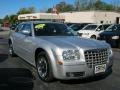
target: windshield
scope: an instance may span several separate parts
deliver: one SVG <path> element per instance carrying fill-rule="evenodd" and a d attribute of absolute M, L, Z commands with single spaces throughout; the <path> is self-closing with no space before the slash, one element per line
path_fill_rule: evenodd
<path fill-rule="evenodd" d="M 108 27 L 105 31 L 116 31 L 120 30 L 120 25 L 119 24 L 117 25 L 112 25 Z"/>
<path fill-rule="evenodd" d="M 33 25 L 34 27 L 35 35 L 38 36 L 72 36 L 76 35 L 71 28 L 69 28 L 65 25 L 64 24 L 52 23 L 38 23 Z"/>
<path fill-rule="evenodd" d="M 84 30 L 95 30 L 97 27 L 97 25 L 87 25 L 87 26 L 82 29 Z"/>
<path fill-rule="evenodd" d="M 104 30 L 106 29 L 111 25 L 103 25 Z"/>
<path fill-rule="evenodd" d="M 75 31 L 81 30 L 86 24 L 74 24 L 69 27 L 71 28 Z"/>

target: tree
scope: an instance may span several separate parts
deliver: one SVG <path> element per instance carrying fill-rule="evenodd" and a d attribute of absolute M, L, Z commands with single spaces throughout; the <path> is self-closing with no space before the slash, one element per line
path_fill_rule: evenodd
<path fill-rule="evenodd" d="M 76 0 L 74 6 L 75 4 L 75 9 L 76 11 L 80 11 L 82 5 L 80 3 L 81 0 Z M 84 1 L 85 0 L 83 0 L 83 1 Z"/>
<path fill-rule="evenodd" d="M 55 5 L 57 6 L 55 6 L 59 13 L 60 12 L 64 12 L 73 11 L 74 9 L 73 5 L 69 4 L 68 4 L 65 2 L 61 2 L 57 4 Z M 50 8 L 46 11 L 48 12 L 52 12 L 52 9 L 54 8 Z"/>
<path fill-rule="evenodd" d="M 68 4 L 65 2 L 60 2 L 60 3 L 56 5 L 56 9 L 57 8 L 59 12 L 64 12 L 73 11 L 74 9 L 73 5 L 69 4 Z"/>
<path fill-rule="evenodd" d="M 120 0 L 112 0 L 111 4 L 112 4 L 114 10 L 119 10 L 120 6 Z"/>
<path fill-rule="evenodd" d="M 97 0 L 94 5 L 94 8 L 97 10 L 103 10 L 103 8 L 106 8 L 106 4 L 100 0 Z"/>
<path fill-rule="evenodd" d="M 113 9 L 112 5 L 106 3 L 100 0 L 97 0 L 94 5 L 95 6 L 95 10 L 112 10 Z"/>
<path fill-rule="evenodd" d="M 50 13 L 52 12 L 52 8 L 47 8 L 49 9 L 45 12 Z"/>
<path fill-rule="evenodd" d="M 10 15 L 9 18 L 9 22 L 12 24 L 17 22 L 18 20 L 17 19 L 17 15 Z"/>
<path fill-rule="evenodd" d="M 34 7 L 28 7 L 28 11 L 31 11 L 29 12 L 34 13 L 36 11 Z"/>
<path fill-rule="evenodd" d="M 4 23 L 3 22 L 3 19 L 0 19 L 0 24 Z"/>
<path fill-rule="evenodd" d="M 85 0 L 86 2 L 86 4 L 85 9 L 88 10 L 94 10 L 94 5 L 96 1 L 97 0 Z"/>
<path fill-rule="evenodd" d="M 3 22 L 7 22 L 11 24 L 15 23 L 19 20 L 17 20 L 17 15 L 9 15 L 11 16 L 6 15 L 3 20 Z"/>
<path fill-rule="evenodd" d="M 6 15 L 3 20 L 5 22 L 9 22 L 9 17 L 10 16 Z"/>
<path fill-rule="evenodd" d="M 18 16 L 20 14 L 25 14 L 34 13 L 35 12 L 35 8 L 33 7 L 30 7 L 26 8 L 22 8 L 17 12 Z"/>

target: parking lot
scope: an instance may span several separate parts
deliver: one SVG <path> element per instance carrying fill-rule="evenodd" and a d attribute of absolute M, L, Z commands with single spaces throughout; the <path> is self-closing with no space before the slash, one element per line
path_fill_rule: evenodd
<path fill-rule="evenodd" d="M 34 67 L 30 65 L 22 59 L 18 57 L 12 58 L 8 56 L 8 43 L 7 45 L 8 33 L 10 31 L 1 31 L 0 34 L 0 68 L 27 68 L 31 70 L 34 74 L 36 78 L 34 81 L 34 89 L 32 90 L 120 90 L 120 59 L 119 54 L 120 56 L 120 50 L 118 49 L 113 49 L 114 57 L 113 56 L 114 62 L 114 64 L 112 72 L 105 76 L 100 78 L 97 77 L 85 79 L 83 80 L 71 80 L 67 81 L 55 80 L 54 82 L 48 83 L 43 82 L 40 80 L 39 79 L 37 75 L 36 71 Z"/>

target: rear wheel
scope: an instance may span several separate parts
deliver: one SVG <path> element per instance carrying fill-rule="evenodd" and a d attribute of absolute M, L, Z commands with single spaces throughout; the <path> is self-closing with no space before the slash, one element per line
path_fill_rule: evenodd
<path fill-rule="evenodd" d="M 40 79 L 46 82 L 47 82 L 53 81 L 53 76 L 52 69 L 50 63 L 49 59 L 50 61 L 49 56 L 45 53 L 47 52 L 40 52 L 37 56 L 36 64 L 39 77 L 40 77 Z"/>
<path fill-rule="evenodd" d="M 12 43 L 10 43 L 9 46 L 9 55 L 12 57 L 16 56 L 16 54 L 14 52 Z"/>
<path fill-rule="evenodd" d="M 90 37 L 92 38 L 90 39 L 97 39 L 95 35 L 94 35 Z"/>

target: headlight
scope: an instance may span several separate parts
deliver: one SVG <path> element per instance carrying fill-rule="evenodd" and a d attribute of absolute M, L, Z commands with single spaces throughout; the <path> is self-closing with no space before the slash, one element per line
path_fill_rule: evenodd
<path fill-rule="evenodd" d="M 80 55 L 79 50 L 65 50 L 67 51 L 63 51 L 62 55 L 64 60 L 79 60 L 80 59 Z"/>
<path fill-rule="evenodd" d="M 111 47 L 110 49 L 109 47 L 108 52 L 109 57 L 111 57 L 113 54 Z"/>

